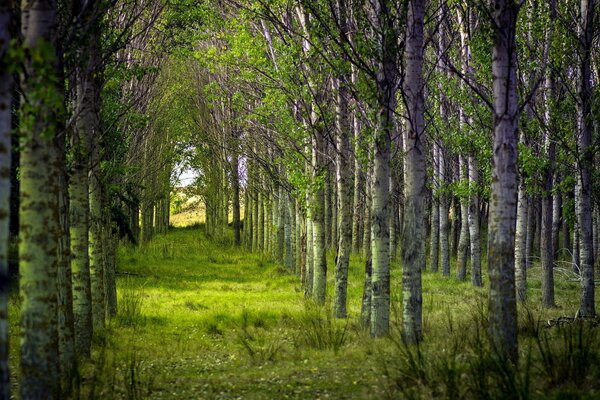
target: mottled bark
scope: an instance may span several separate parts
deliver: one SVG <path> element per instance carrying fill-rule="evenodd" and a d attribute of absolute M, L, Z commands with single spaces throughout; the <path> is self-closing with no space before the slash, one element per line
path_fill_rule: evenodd
<path fill-rule="evenodd" d="M 500 355 L 516 363 L 518 358 L 517 333 L 517 319 L 515 285 L 515 232 L 517 189 L 517 130 L 519 117 L 516 74 L 516 44 L 515 35 L 518 6 L 513 0 L 492 0 L 491 16 L 494 24 L 493 52 L 492 57 L 494 131 L 492 185 L 490 202 L 488 236 L 488 261 L 490 285 L 489 306 L 489 325 L 491 341 Z"/>
<path fill-rule="evenodd" d="M 372 23 L 375 28 L 376 41 L 378 50 L 376 62 L 377 114 L 377 124 L 374 135 L 372 184 L 371 189 L 371 237 L 372 271 L 371 322 L 371 336 L 380 337 L 388 334 L 389 327 L 390 307 L 389 233 L 390 209 L 389 183 L 390 171 L 390 159 L 391 137 L 394 132 L 394 112 L 396 105 L 397 75 L 397 43 L 394 31 L 392 9 L 387 1 L 370 3 L 372 10 Z"/>
<path fill-rule="evenodd" d="M 286 218 L 286 211 L 287 207 L 286 196 L 287 196 L 283 187 L 279 186 L 278 190 L 277 213 L 276 234 L 275 257 L 279 262 L 284 263 L 285 251 L 285 230 L 287 225 L 289 231 L 289 222 Z"/>
<path fill-rule="evenodd" d="M 469 199 L 468 218 L 470 238 L 471 258 L 471 278 L 473 286 L 481 287 L 483 284 L 481 270 L 481 251 L 480 226 L 479 193 L 478 195 L 479 174 L 477 161 L 474 156 L 469 156 L 469 189 L 470 195 Z"/>
<path fill-rule="evenodd" d="M 440 261 L 442 273 L 445 276 L 450 276 L 450 254 L 449 235 L 450 231 L 449 212 L 449 196 L 443 191 L 440 197 L 439 204 L 440 226 Z M 441 186 L 446 185 L 446 176 L 445 151 L 441 146 L 438 153 L 439 175 L 439 181 Z"/>
<path fill-rule="evenodd" d="M 555 143 L 551 136 L 551 132 L 547 131 L 545 134 L 545 140 L 544 147 L 547 158 L 543 178 L 543 186 L 541 210 L 541 223 L 540 254 L 542 274 L 542 304 L 546 307 L 555 307 L 554 290 L 554 255 L 555 253 L 553 245 L 553 196 L 552 194 L 553 186 L 555 155 L 556 151 L 555 147 Z M 546 84 L 547 95 L 546 100 L 546 126 L 554 132 L 555 126 L 551 105 L 558 94 L 556 93 L 553 73 L 552 72 L 547 75 Z M 556 2 L 551 0 L 551 21 L 556 20 Z M 552 37 L 552 25 L 548 33 L 548 42 Z"/>
<path fill-rule="evenodd" d="M 54 42 L 56 18 L 56 5 L 54 1 L 42 1 L 30 2 L 24 1 L 21 6 L 23 44 L 28 50 L 24 63 L 25 69 L 22 79 L 21 86 L 25 94 L 24 101 L 35 98 L 43 100 L 24 104 L 21 128 L 22 141 L 20 176 L 20 236 L 19 259 L 21 307 L 21 325 L 20 380 L 21 399 L 54 399 L 59 397 L 60 383 L 59 374 L 57 288 L 58 243 L 60 232 L 58 202 L 58 153 L 54 140 L 60 125 L 58 118 L 58 105 L 49 101 L 49 96 L 39 96 L 39 90 L 55 91 L 56 96 L 62 95 L 55 84 L 57 72 L 53 65 L 56 61 Z"/>
<path fill-rule="evenodd" d="M 0 400 L 8 400 L 10 396 L 8 353 L 8 252 L 10 216 L 11 172 L 11 115 L 12 91 L 12 76 L 8 68 L 6 56 L 10 39 L 10 32 L 9 28 L 12 15 L 12 11 L 8 2 L 1 2 L 0 7 Z"/>
<path fill-rule="evenodd" d="M 555 191 L 553 195 L 552 228 L 552 244 L 554 252 L 554 258 L 557 259 L 560 254 L 560 243 L 559 241 L 560 227 L 562 223 L 562 196 L 559 191 Z M 557 183 L 559 178 L 557 173 L 555 176 L 555 183 Z"/>
<path fill-rule="evenodd" d="M 233 226 L 234 236 L 234 244 L 237 246 L 241 245 L 241 228 L 240 205 L 240 189 L 239 166 L 239 159 L 237 154 L 233 154 L 231 163 L 232 165 L 232 197 L 233 195 L 232 202 Z"/>
<path fill-rule="evenodd" d="M 71 262 L 73 289 L 73 303 L 75 330 L 75 343 L 78 354 L 83 357 L 89 357 L 91 353 L 91 346 L 93 330 L 92 323 L 92 309 L 91 284 L 89 262 L 89 182 L 88 178 L 90 145 L 89 140 L 88 130 L 92 130 L 92 135 L 98 133 L 93 131 L 96 126 L 95 120 L 94 103 L 96 94 L 93 90 L 90 73 L 79 71 L 77 75 L 76 89 L 75 128 L 72 132 L 71 143 L 73 158 L 69 183 L 70 212 Z"/>
<path fill-rule="evenodd" d="M 437 272 L 439 268 L 440 219 L 439 186 L 439 168 L 438 157 L 439 147 L 437 143 L 434 143 L 432 147 L 433 154 L 432 159 L 433 169 L 432 192 L 431 222 L 430 245 L 430 268 L 431 272 Z"/>
<path fill-rule="evenodd" d="M 349 82 L 349 76 L 341 75 L 338 86 L 336 121 L 336 144 L 337 148 L 336 159 L 336 180 L 338 197 L 339 222 L 337 227 L 339 231 L 339 240 L 337 244 L 337 257 L 335 269 L 334 314 L 337 318 L 345 318 L 347 314 L 347 287 L 349 263 L 352 243 L 352 192 L 353 188 L 352 181 L 350 137 L 352 133 L 349 120 L 348 101 L 349 94 L 346 86 Z M 339 11 L 344 10 L 340 17 L 342 21 L 342 31 L 345 36 L 348 26 L 345 14 L 346 0 L 338 0 Z"/>
<path fill-rule="evenodd" d="M 58 328 L 61 387 L 61 397 L 67 397 L 71 396 L 77 374 L 75 342 L 73 302 L 72 275 L 70 261 L 69 204 L 65 149 L 65 135 L 58 135 L 55 140 L 57 150 L 58 186 L 59 228 L 58 251 L 57 278 L 58 302 Z"/>
<path fill-rule="evenodd" d="M 117 313 L 117 299 L 116 276 L 116 262 L 117 236 L 118 232 L 113 222 L 108 218 L 106 218 L 104 226 L 103 245 L 103 260 L 105 268 L 105 283 L 104 288 L 105 292 L 106 312 L 106 317 L 114 317 Z"/>
<path fill-rule="evenodd" d="M 593 248 L 592 207 L 592 182 L 593 154 L 592 135 L 593 131 L 592 108 L 592 91 L 591 58 L 594 35 L 594 0 L 581 0 L 580 4 L 581 26 L 580 41 L 582 46 L 580 58 L 577 111 L 579 123 L 579 131 L 577 135 L 577 140 L 579 153 L 578 162 L 578 192 L 576 207 L 576 214 L 580 231 L 580 255 L 582 284 L 580 307 L 581 316 L 591 317 L 595 316 L 594 256 Z"/>
<path fill-rule="evenodd" d="M 424 125 L 424 100 L 423 63 L 423 31 L 425 7 L 423 0 L 410 0 L 408 7 L 408 17 L 405 56 L 406 77 L 403 88 L 406 100 L 406 105 L 409 117 L 406 130 L 405 177 L 405 213 L 402 237 L 402 262 L 403 266 L 402 283 L 403 321 L 403 336 L 410 344 L 422 340 L 422 301 L 421 272 L 424 268 L 425 258 L 425 247 L 426 233 L 424 216 L 425 210 L 425 193 L 426 167 L 424 149 L 425 136 Z"/>
<path fill-rule="evenodd" d="M 519 184 L 517 206 L 517 208 L 515 242 L 515 273 L 516 295 L 519 301 L 526 301 L 527 267 L 526 262 L 527 226 L 529 207 L 528 197 L 525 191 L 525 186 L 524 181 L 522 178 Z"/>
<path fill-rule="evenodd" d="M 89 237 L 89 248 L 90 270 L 92 301 L 92 315 L 93 331 L 98 332 L 103 330 L 105 326 L 106 307 L 105 304 L 105 272 L 103 248 L 103 216 L 103 187 L 100 175 L 100 148 L 98 133 L 100 129 L 94 129 L 95 134 L 91 139 L 92 147 L 90 159 L 91 161 L 89 179 L 89 201 L 90 207 L 89 216 L 90 220 Z M 152 217 L 150 217 L 149 225 L 152 225 Z M 152 211 L 152 206 L 148 208 Z"/>
<path fill-rule="evenodd" d="M 457 258 L 457 280 L 465 280 L 467 272 L 467 259 L 469 244 L 468 204 L 468 198 L 460 197 L 460 208 L 461 212 L 460 221 L 460 229 Z M 459 171 L 460 181 L 465 183 L 468 182 L 468 166 L 467 161 L 464 155 L 459 155 Z"/>
<path fill-rule="evenodd" d="M 282 188 L 281 193 L 284 203 L 285 222 L 284 229 L 284 240 L 285 246 L 284 250 L 285 254 L 284 260 L 284 264 L 290 272 L 294 271 L 294 258 L 295 256 L 294 251 L 296 227 L 295 226 L 295 215 L 293 198 Z"/>
<path fill-rule="evenodd" d="M 323 171 L 323 156 L 322 152 L 324 144 L 324 138 L 321 132 L 316 132 L 313 141 L 313 154 L 312 158 L 313 166 L 313 181 L 316 185 L 313 188 L 311 203 L 311 211 L 313 238 L 312 242 L 313 260 L 313 298 L 317 304 L 324 304 L 326 293 L 326 279 L 327 273 L 326 250 L 326 228 L 324 223 L 325 217 L 325 204 L 324 187 L 317 183 L 317 178 Z M 313 117 L 314 122 L 317 119 Z"/>

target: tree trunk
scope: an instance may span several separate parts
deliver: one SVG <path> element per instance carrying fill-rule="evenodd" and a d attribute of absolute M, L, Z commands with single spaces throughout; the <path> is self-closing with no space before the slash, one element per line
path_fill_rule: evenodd
<path fill-rule="evenodd" d="M 77 101 L 75 109 L 75 129 L 72 133 L 71 143 L 73 158 L 69 183 L 70 213 L 71 261 L 73 288 L 73 302 L 75 329 L 75 341 L 77 353 L 84 357 L 90 357 L 93 330 L 92 325 L 92 306 L 89 249 L 89 182 L 88 177 L 90 145 L 88 131 L 93 131 L 95 114 L 94 113 L 95 96 L 91 79 L 91 68 L 86 68 L 85 75 L 81 70 L 77 77 Z"/>
<path fill-rule="evenodd" d="M 21 326 L 20 379 L 21 399 L 59 399 L 60 383 L 59 374 L 57 288 L 57 246 L 60 233 L 58 194 L 58 154 L 54 139 L 60 126 L 58 118 L 59 106 L 48 101 L 49 96 L 44 96 L 41 101 L 27 104 L 23 111 L 21 130 L 23 143 L 21 153 L 20 180 L 20 264 Z M 52 82 L 57 78 L 55 46 L 56 5 L 53 1 L 35 2 L 22 2 L 22 25 L 23 43 L 26 48 L 25 69 L 21 84 L 25 94 L 24 99 L 39 98 L 34 92 L 42 87 L 58 96 L 63 96 Z M 42 63 L 33 59 L 35 55 L 45 58 Z"/>
<path fill-rule="evenodd" d="M 433 162 L 432 197 L 431 223 L 430 256 L 430 268 L 431 272 L 437 272 L 439 268 L 440 229 L 440 204 L 439 200 L 440 194 L 439 171 L 438 156 L 439 148 L 438 144 L 434 142 L 433 145 L 433 154 L 432 158 Z"/>
<path fill-rule="evenodd" d="M 554 255 L 555 253 L 553 245 L 553 197 L 552 193 L 553 187 L 555 152 L 555 143 L 551 137 L 551 132 L 547 131 L 545 134 L 545 150 L 547 158 L 544 174 L 541 211 L 541 225 L 540 252 L 542 275 L 542 304 L 546 307 L 555 307 L 554 292 Z M 546 109 L 546 124 L 552 132 L 556 132 L 553 116 L 553 110 L 550 109 L 550 104 L 556 99 L 558 94 L 556 93 L 553 73 L 551 72 L 547 75 L 546 90 L 547 88 Z M 555 1 L 551 1 L 551 22 L 556 19 Z M 553 30 L 551 25 L 548 34 L 548 41 L 552 40 L 552 34 Z"/>
<path fill-rule="evenodd" d="M 10 396 L 8 353 L 8 282 L 9 278 L 8 265 L 8 245 L 10 233 L 10 222 L 11 164 L 11 129 L 12 125 L 11 118 L 11 107 L 13 91 L 12 84 L 12 75 L 5 60 L 10 40 L 10 23 L 12 19 L 12 10 L 8 2 L 3 2 L 0 6 L 0 400 L 8 400 Z"/>
<path fill-rule="evenodd" d="M 525 192 L 525 188 L 524 179 L 520 179 L 518 191 L 515 244 L 515 270 L 516 292 L 517 299 L 520 301 L 526 301 L 527 268 L 526 261 L 527 229 L 528 215 L 529 211 L 527 194 Z"/>
<path fill-rule="evenodd" d="M 552 244 L 554 252 L 554 258 L 558 260 L 560 253 L 560 245 L 559 240 L 560 228 L 562 221 L 562 217 L 561 213 L 562 209 L 562 196 L 560 192 L 556 191 L 553 196 L 552 227 Z M 558 174 L 554 175 L 555 182 L 558 182 Z"/>
<path fill-rule="evenodd" d="M 406 100 L 406 105 L 409 116 L 406 132 L 406 139 L 407 151 L 405 155 L 405 215 L 402 239 L 402 256 L 403 272 L 402 277 L 403 325 L 403 336 L 410 343 L 420 342 L 422 335 L 422 299 L 421 272 L 424 268 L 425 258 L 425 246 L 426 234 L 424 222 L 426 167 L 424 149 L 425 136 L 424 125 L 424 86 L 422 69 L 423 65 L 423 31 L 425 7 L 423 0 L 410 0 L 408 8 L 407 36 L 405 53 L 406 77 L 403 88 Z"/>
<path fill-rule="evenodd" d="M 460 198 L 461 220 L 461 224 L 458 248 L 457 265 L 457 280 L 465 280 L 467 271 L 467 258 L 469 243 L 468 205 L 468 199 L 461 196 Z M 459 174 L 461 182 L 468 182 L 468 165 L 464 155 L 459 155 Z"/>
<path fill-rule="evenodd" d="M 479 199 L 478 188 L 479 176 L 478 165 L 475 156 L 469 156 L 469 193 L 470 191 L 468 214 L 468 219 L 470 235 L 472 285 L 479 287 L 483 286 L 481 271 L 481 253 L 480 230 L 480 222 Z"/>
<path fill-rule="evenodd" d="M 233 191 L 232 208 L 233 220 L 234 242 L 236 246 L 241 246 L 241 230 L 240 207 L 240 191 L 239 168 L 239 160 L 237 154 L 234 154 L 232 158 L 232 187 Z"/>
<path fill-rule="evenodd" d="M 578 192 L 576 207 L 576 214 L 580 231 L 580 254 L 582 285 L 580 308 L 581 315 L 587 317 L 595 317 L 594 264 L 592 214 L 592 184 L 593 150 L 592 142 L 593 122 L 591 117 L 592 107 L 592 100 L 591 53 L 593 47 L 594 31 L 593 19 L 594 13 L 594 0 L 581 0 L 580 5 L 581 25 L 580 42 L 582 46 L 581 62 L 579 68 L 578 112 L 579 128 L 577 139 L 579 153 L 578 162 Z"/>
<path fill-rule="evenodd" d="M 442 274 L 445 276 L 450 276 L 450 257 L 449 234 L 450 227 L 449 218 L 449 197 L 443 189 L 439 203 L 440 225 L 440 257 Z M 446 179 L 445 150 L 440 146 L 438 153 L 438 162 L 440 170 L 439 177 L 440 186 L 446 185 Z"/>
<path fill-rule="evenodd" d="M 57 158 L 59 189 L 58 197 L 59 219 L 58 257 L 57 272 L 58 306 L 58 328 L 61 386 L 61 397 L 71 397 L 73 387 L 77 372 L 75 341 L 73 303 L 72 274 L 70 262 L 69 206 L 65 150 L 65 135 L 60 135 L 55 138 L 57 150 Z"/>
<path fill-rule="evenodd" d="M 492 183 L 489 214 L 488 241 L 488 261 L 490 285 L 489 310 L 490 335 L 493 345 L 502 356 L 516 364 L 518 358 L 517 335 L 517 317 L 515 287 L 515 233 L 517 189 L 517 130 L 519 117 L 516 74 L 516 44 L 515 35 L 518 6 L 513 0 L 494 0 L 491 15 L 495 26 L 494 31 L 492 69 L 494 79 L 493 90 L 494 133 Z"/>
<path fill-rule="evenodd" d="M 349 93 L 347 88 L 350 78 L 347 74 L 342 74 L 339 79 L 338 86 L 336 121 L 336 144 L 337 148 L 336 157 L 336 179 L 338 198 L 339 221 L 338 225 L 339 231 L 339 241 L 337 245 L 337 257 L 335 269 L 334 314 L 337 318 L 347 318 L 347 287 L 349 263 L 352 246 L 352 189 L 351 150 L 350 137 L 352 133 L 349 117 L 348 106 Z M 347 35 L 348 27 L 345 0 L 338 0 L 338 8 L 340 12 L 340 18 L 342 34 Z"/>
<path fill-rule="evenodd" d="M 313 182 L 315 185 L 311 205 L 312 209 L 311 213 L 313 229 L 313 298 L 317 304 L 324 304 L 326 293 L 326 278 L 327 274 L 326 251 L 326 227 L 324 226 L 325 214 L 325 189 L 322 184 L 317 182 L 317 178 L 323 171 L 323 165 L 322 154 L 324 143 L 324 139 L 321 132 L 315 132 L 312 160 L 313 160 Z M 312 121 L 316 121 L 315 115 Z"/>

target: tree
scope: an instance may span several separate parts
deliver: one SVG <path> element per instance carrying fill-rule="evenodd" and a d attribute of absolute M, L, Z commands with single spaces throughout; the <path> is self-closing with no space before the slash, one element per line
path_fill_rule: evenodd
<path fill-rule="evenodd" d="M 422 337 L 422 300 L 421 273 L 424 269 L 426 256 L 425 251 L 425 240 L 426 236 L 424 210 L 426 170 L 425 165 L 424 95 L 423 68 L 423 37 L 425 8 L 423 0 L 411 0 L 408 4 L 408 14 L 405 59 L 406 67 L 404 85 L 404 92 L 408 117 L 406 130 L 405 147 L 405 213 L 402 236 L 403 292 L 403 335 L 408 342 L 413 343 L 420 341 Z"/>
<path fill-rule="evenodd" d="M 54 141 L 58 134 L 60 113 L 62 106 L 62 94 L 58 89 L 57 55 L 55 47 L 56 19 L 56 5 L 53 0 L 22 2 L 22 29 L 25 58 L 21 84 L 24 89 L 24 96 L 21 114 L 21 128 L 25 143 L 21 152 L 20 223 L 20 292 L 23 300 L 21 308 L 21 397 L 25 399 L 53 399 L 59 397 L 60 386 L 58 357 L 57 304 L 57 286 L 56 282 L 59 229 L 58 188 L 57 175 L 58 151 Z"/>
<path fill-rule="evenodd" d="M 580 49 L 577 113 L 578 124 L 577 141 L 579 151 L 578 158 L 577 194 L 576 212 L 578 225 L 581 232 L 580 243 L 582 286 L 580 312 L 582 316 L 595 317 L 593 231 L 591 193 L 592 189 L 592 175 L 591 167 L 593 162 L 592 143 L 592 133 L 594 128 L 591 113 L 591 56 L 594 34 L 594 0 L 580 0 L 580 14 L 581 18 L 580 25 L 579 43 Z"/>
<path fill-rule="evenodd" d="M 499 354 L 509 360 L 516 362 L 518 357 L 517 344 L 517 317 L 515 291 L 515 258 L 514 245 L 515 241 L 517 160 L 517 129 L 519 114 L 516 73 L 516 23 L 519 6 L 512 0 L 493 0 L 490 4 L 490 15 L 494 34 L 492 62 L 493 80 L 493 101 L 494 129 L 492 187 L 489 216 L 488 235 L 488 263 L 490 284 L 489 297 L 489 318 L 491 339 Z"/>
<path fill-rule="evenodd" d="M 12 72 L 9 68 L 8 53 L 10 38 L 10 23 L 12 16 L 12 11 L 10 5 L 4 1 L 0 6 L 0 400 L 8 400 L 10 396 L 9 389 L 8 340 L 8 248 L 9 233 L 10 199 L 11 137 Z"/>

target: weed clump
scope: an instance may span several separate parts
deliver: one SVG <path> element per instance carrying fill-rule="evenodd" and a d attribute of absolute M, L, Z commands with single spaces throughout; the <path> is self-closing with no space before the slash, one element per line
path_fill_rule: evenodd
<path fill-rule="evenodd" d="M 133 278 L 125 278 L 120 285 L 121 293 L 119 301 L 119 311 L 117 315 L 117 321 L 122 326 L 134 327 L 143 324 L 144 318 L 142 310 L 144 295 L 143 287 L 139 288 L 134 282 Z"/>
<path fill-rule="evenodd" d="M 334 318 L 330 309 L 308 302 L 305 309 L 298 319 L 298 325 L 299 333 L 296 341 L 298 345 L 305 345 L 312 348 L 322 350 L 332 350 L 336 355 L 346 343 L 348 339 L 348 319 L 341 321 Z"/>

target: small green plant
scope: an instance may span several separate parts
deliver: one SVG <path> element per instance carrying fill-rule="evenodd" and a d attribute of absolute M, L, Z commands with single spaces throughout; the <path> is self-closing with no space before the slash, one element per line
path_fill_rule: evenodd
<path fill-rule="evenodd" d="M 117 316 L 118 321 L 121 326 L 129 326 L 133 327 L 142 324 L 144 320 L 142 312 L 144 293 L 143 287 L 139 288 L 134 282 L 133 278 L 127 278 L 122 281 L 121 288 L 121 294 L 119 304 L 119 312 Z"/>
<path fill-rule="evenodd" d="M 336 355 L 342 346 L 348 341 L 348 320 L 341 321 L 337 320 L 333 317 L 331 310 L 325 307 L 316 305 L 312 303 L 307 303 L 304 313 L 299 317 L 299 333 L 297 343 L 302 344 L 317 349 L 324 349 L 333 350 Z"/>
<path fill-rule="evenodd" d="M 151 397 L 153 383 L 152 374 L 146 374 L 142 367 L 142 363 L 135 351 L 126 352 L 125 361 L 125 366 L 122 370 L 125 390 L 125 395 L 127 400 L 137 400 L 146 399 Z"/>
<path fill-rule="evenodd" d="M 279 337 L 275 338 L 270 338 L 266 337 L 264 329 L 265 325 L 264 319 L 258 318 L 252 321 L 249 311 L 245 309 L 241 312 L 239 329 L 237 332 L 237 339 L 242 348 L 248 356 L 253 364 L 258 364 L 266 362 L 273 362 L 283 347 L 283 342 Z"/>
<path fill-rule="evenodd" d="M 582 384 L 590 374 L 591 370 L 600 360 L 600 342 L 597 329 L 590 322 L 580 319 L 576 319 L 572 322 L 541 330 L 539 334 L 534 337 L 540 357 L 541 369 L 551 387 L 567 383 L 571 383 L 577 386 Z"/>

